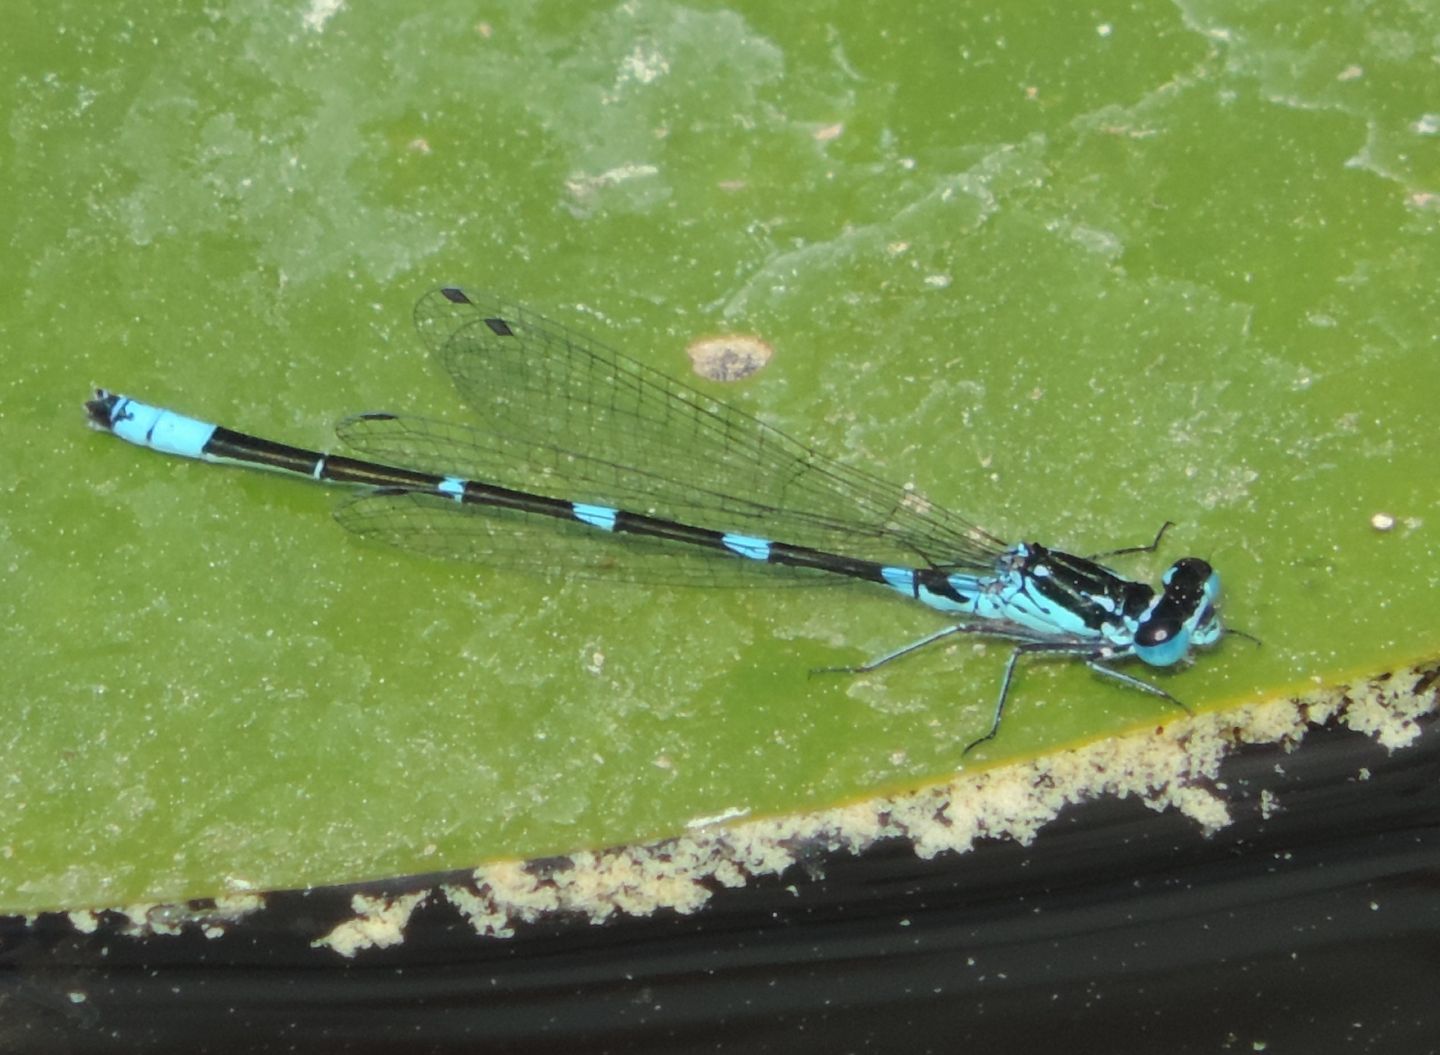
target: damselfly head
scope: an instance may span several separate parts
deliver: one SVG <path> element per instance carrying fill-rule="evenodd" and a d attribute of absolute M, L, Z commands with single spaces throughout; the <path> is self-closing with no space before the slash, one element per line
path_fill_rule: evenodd
<path fill-rule="evenodd" d="M 1218 613 L 1219 576 L 1207 562 L 1197 558 L 1183 558 L 1171 565 L 1162 578 L 1163 592 L 1140 621 L 1134 635 L 1134 651 L 1139 658 L 1153 666 L 1172 666 L 1185 658 L 1192 647 L 1205 647 L 1216 643 L 1223 632 Z"/>

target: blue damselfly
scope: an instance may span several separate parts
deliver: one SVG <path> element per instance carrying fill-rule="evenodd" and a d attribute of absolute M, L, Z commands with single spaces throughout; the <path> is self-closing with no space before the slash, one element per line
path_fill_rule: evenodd
<path fill-rule="evenodd" d="M 326 454 L 261 439 L 99 389 L 86 405 L 91 423 L 134 444 L 200 460 L 261 468 L 363 487 L 334 514 L 348 530 L 423 552 L 563 575 L 602 576 L 646 583 L 769 584 L 875 583 L 945 614 L 947 626 L 850 671 L 867 671 L 954 634 L 978 634 L 1014 642 L 989 728 L 967 751 L 997 734 L 1018 659 L 1038 654 L 1074 657 L 1109 679 L 1184 706 L 1164 689 L 1112 666 L 1132 656 L 1155 668 L 1172 668 L 1221 638 L 1218 574 L 1201 558 L 1183 557 L 1165 571 L 1159 588 L 1125 578 L 1099 562 L 1107 556 L 1156 548 L 1165 528 L 1147 545 L 1082 558 L 1032 542 L 1009 544 L 902 487 L 825 457 L 756 418 L 527 310 L 448 286 L 425 295 L 414 309 L 418 331 L 480 419 L 473 427 L 387 413 L 350 416 L 336 428 L 341 441 L 379 462 Z"/>

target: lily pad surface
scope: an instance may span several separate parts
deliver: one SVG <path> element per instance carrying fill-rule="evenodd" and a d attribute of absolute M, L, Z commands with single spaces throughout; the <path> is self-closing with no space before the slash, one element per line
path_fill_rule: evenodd
<path fill-rule="evenodd" d="M 1176 708 L 1059 661 L 1023 665 L 998 739 L 965 755 L 989 721 L 1008 647 L 967 638 L 860 677 L 812 676 L 814 668 L 861 663 L 943 626 L 935 614 L 876 588 L 705 590 L 532 577 L 507 568 L 440 562 L 354 540 L 326 515 L 339 495 L 302 481 L 155 456 L 86 429 L 81 404 L 95 384 L 301 447 L 329 448 L 334 419 L 386 409 L 464 422 L 468 413 L 410 329 L 410 305 L 429 288 L 454 281 L 496 291 L 678 377 L 696 340 L 737 335 L 762 341 L 774 356 L 742 382 L 692 381 L 827 453 L 900 482 L 1000 534 L 1087 554 L 1145 543 L 1174 520 L 1159 552 L 1115 558 L 1125 573 L 1152 581 L 1179 555 L 1205 557 L 1224 577 L 1226 621 L 1262 642 L 1230 637 L 1177 673 L 1145 673 L 1197 712 L 1239 707 L 1401 666 L 1440 652 L 1440 494 L 1434 414 L 1440 391 L 1440 130 L 1432 59 L 1440 18 L 1430 9 L 1197 2 L 1092 9 L 920 1 L 900 9 L 841 4 L 515 3 L 484 15 L 462 0 L 409 7 L 226 1 L 192 10 L 126 1 L 12 13 L 2 65 L 12 90 L 0 183 L 8 209 L 9 279 L 0 290 L 4 734 L 0 741 L 0 911 L 90 907 L 362 880 L 657 839 L 704 820 L 818 809 L 1172 720 Z"/>

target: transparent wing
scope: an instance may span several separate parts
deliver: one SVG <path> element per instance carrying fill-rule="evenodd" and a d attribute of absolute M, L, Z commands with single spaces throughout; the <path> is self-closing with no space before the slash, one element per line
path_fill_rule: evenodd
<path fill-rule="evenodd" d="M 427 293 L 415 307 L 416 328 L 480 420 L 474 428 L 406 416 L 356 417 L 340 423 L 340 439 L 375 458 L 570 500 L 614 506 L 703 527 L 755 535 L 882 563 L 991 568 L 1004 543 L 952 513 L 936 508 L 906 489 L 831 460 L 759 420 L 539 315 L 483 295 L 447 288 Z M 486 534 L 466 525 L 471 539 Z"/>

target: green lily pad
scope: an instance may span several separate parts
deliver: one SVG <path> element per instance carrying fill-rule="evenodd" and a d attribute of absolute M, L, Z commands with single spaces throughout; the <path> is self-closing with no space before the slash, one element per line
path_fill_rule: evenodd
<path fill-rule="evenodd" d="M 532 579 L 507 569 L 442 563 L 354 541 L 324 515 L 336 496 L 303 482 L 156 457 L 85 430 L 80 404 L 94 383 L 282 441 L 325 448 L 331 421 L 353 411 L 392 409 L 463 421 L 466 413 L 409 329 L 409 305 L 441 280 L 494 289 L 675 375 L 698 337 L 751 334 L 775 349 L 769 366 L 736 385 L 694 382 L 839 457 L 903 482 L 1002 535 L 1088 553 L 1143 543 L 1173 519 L 1162 552 L 1119 560 L 1149 580 L 1183 552 L 1210 559 L 1225 578 L 1227 620 L 1264 643 L 1232 639 L 1159 682 L 1197 711 L 1246 704 L 1439 653 L 1436 439 L 1440 117 L 1432 111 L 1434 15 L 1213 3 L 1128 6 L 1121 16 L 921 1 L 902 12 L 845 5 L 512 4 L 488 23 L 459 0 L 405 13 L 314 3 L 307 11 L 239 1 L 188 14 L 125 1 L 99 9 L 17 14 L 5 67 L 15 91 L 0 187 L 9 203 L 12 277 L 0 299 L 6 382 L 0 389 L 8 494 L 0 530 L 8 715 L 0 805 L 0 911 L 103 905 L 355 880 L 662 837 L 699 819 L 815 808 L 1170 720 L 1176 709 L 1061 662 L 1025 665 L 998 740 L 964 756 L 988 721 L 1008 649 L 971 640 L 859 677 L 811 677 L 812 668 L 863 661 L 938 628 L 935 615 L 876 589 L 704 591 Z"/>

